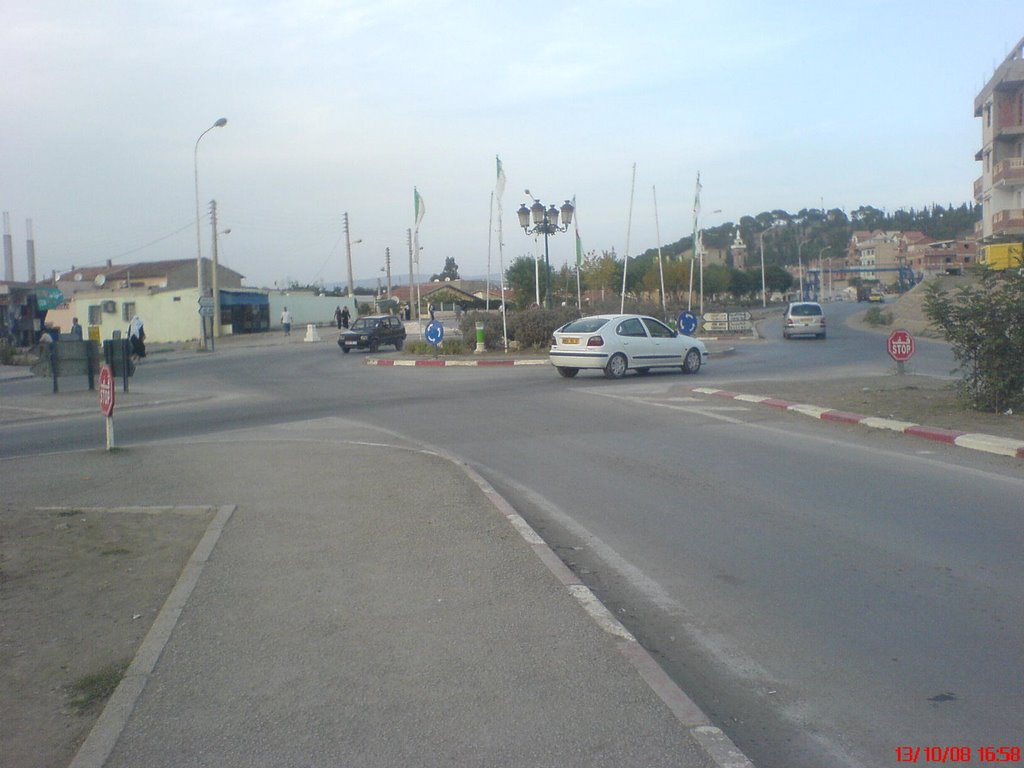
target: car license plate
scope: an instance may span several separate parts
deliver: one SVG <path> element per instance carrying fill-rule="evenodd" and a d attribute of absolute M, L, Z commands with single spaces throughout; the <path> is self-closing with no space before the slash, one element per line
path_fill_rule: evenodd
<path fill-rule="evenodd" d="M 568 345 L 574 345 L 579 344 L 579 339 L 575 337 L 562 337 L 562 343 Z"/>
<path fill-rule="evenodd" d="M 345 346 L 357 346 L 358 342 L 354 340 L 345 340 L 344 342 Z"/>

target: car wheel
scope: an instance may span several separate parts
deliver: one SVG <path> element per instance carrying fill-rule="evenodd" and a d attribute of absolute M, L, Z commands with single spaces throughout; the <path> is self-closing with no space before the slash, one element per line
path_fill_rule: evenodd
<path fill-rule="evenodd" d="M 396 352 L 397 351 L 401 351 L 403 347 L 404 340 L 402 339 L 396 339 L 394 344 Z"/>
<path fill-rule="evenodd" d="M 557 370 L 560 375 L 565 378 L 574 378 L 578 374 L 579 370 L 578 368 L 562 367 L 558 365 Z"/>
<path fill-rule="evenodd" d="M 682 368 L 683 372 L 689 374 L 696 374 L 700 369 L 702 362 L 701 353 L 697 348 L 693 348 L 688 351 L 684 357 Z"/>
<path fill-rule="evenodd" d="M 622 378 L 625 374 L 628 367 L 628 363 L 626 357 L 621 353 L 615 353 L 609 360 L 604 370 L 606 377 L 615 379 Z"/>

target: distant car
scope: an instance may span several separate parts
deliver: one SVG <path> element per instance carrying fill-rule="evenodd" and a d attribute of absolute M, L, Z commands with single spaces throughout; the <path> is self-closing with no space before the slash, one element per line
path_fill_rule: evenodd
<path fill-rule="evenodd" d="M 367 349 L 372 352 L 376 352 L 381 345 L 393 345 L 397 352 L 402 349 L 406 336 L 404 325 L 398 317 L 386 315 L 376 315 L 357 318 L 349 329 L 340 334 L 337 342 L 343 353 L 347 353 L 352 349 Z"/>
<path fill-rule="evenodd" d="M 826 339 L 826 319 L 821 305 L 815 302 L 793 302 L 788 305 L 784 318 L 783 331 L 783 338 L 788 339 L 801 335 L 812 336 L 822 339 Z"/>
<path fill-rule="evenodd" d="M 876 291 L 873 291 L 868 294 L 867 300 L 868 302 L 879 303 L 884 303 L 885 299 L 884 294 Z"/>
<path fill-rule="evenodd" d="M 573 378 L 582 369 L 602 370 L 608 378 L 622 378 L 628 369 L 634 369 L 639 374 L 646 374 L 653 368 L 679 368 L 685 373 L 697 373 L 708 356 L 707 348 L 700 340 L 677 332 L 657 319 L 648 316 L 620 314 L 589 316 L 572 321 L 554 332 L 549 359 L 562 377 Z"/>

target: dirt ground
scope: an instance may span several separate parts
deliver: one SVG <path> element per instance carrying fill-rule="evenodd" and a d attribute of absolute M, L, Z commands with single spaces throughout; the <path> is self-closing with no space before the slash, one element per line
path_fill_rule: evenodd
<path fill-rule="evenodd" d="M 215 512 L 209 508 L 20 508 L 0 504 L 0 724 L 0 763 L 7 768 L 65 768 L 91 728 L 124 668 L 130 662 Z"/>

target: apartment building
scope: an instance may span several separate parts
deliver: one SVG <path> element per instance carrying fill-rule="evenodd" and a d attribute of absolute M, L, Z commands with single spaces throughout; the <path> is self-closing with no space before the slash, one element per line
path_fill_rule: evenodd
<path fill-rule="evenodd" d="M 982 175 L 974 183 L 974 197 L 982 206 L 982 219 L 975 231 L 976 236 L 985 243 L 1020 242 L 1024 235 L 1024 38 L 1022 38 L 995 71 L 975 100 L 975 116 L 982 119 L 982 146 L 974 158 L 982 163 Z"/>

